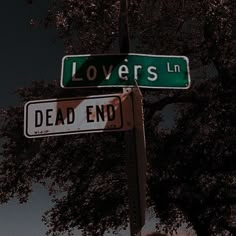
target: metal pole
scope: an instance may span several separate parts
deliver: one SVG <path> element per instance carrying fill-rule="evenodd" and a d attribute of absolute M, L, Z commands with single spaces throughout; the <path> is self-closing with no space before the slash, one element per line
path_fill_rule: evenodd
<path fill-rule="evenodd" d="M 143 98 L 140 91 L 136 86 L 132 91 L 133 115 L 134 119 L 134 129 L 130 131 L 126 132 L 125 138 L 128 149 L 127 172 L 128 170 L 128 189 L 130 217 L 130 228 L 131 236 L 141 236 L 141 230 L 145 222 L 145 212 L 146 208 L 145 204 L 146 198 L 146 147 L 145 142 L 144 121 L 143 106 L 142 102 Z"/>
<path fill-rule="evenodd" d="M 120 0 L 120 7 L 119 24 L 119 41 L 120 53 L 129 53 L 129 38 L 128 21 L 128 5 L 127 0 Z"/>
<path fill-rule="evenodd" d="M 128 185 L 129 210 L 130 226 L 130 236 L 141 236 L 141 229 L 145 222 L 145 211 L 146 189 L 146 147 L 145 142 L 144 123 L 143 112 L 142 95 L 136 83 L 136 88 L 132 89 L 131 90 L 132 101 L 133 107 L 132 111 L 134 119 L 134 129 L 125 133 L 125 140 L 127 147 L 127 163 Z M 128 25 L 128 5 L 127 0 L 120 0 L 119 32 L 119 41 L 120 53 L 129 53 L 129 49 L 130 43 Z M 127 89 L 123 89 L 124 92 Z"/>

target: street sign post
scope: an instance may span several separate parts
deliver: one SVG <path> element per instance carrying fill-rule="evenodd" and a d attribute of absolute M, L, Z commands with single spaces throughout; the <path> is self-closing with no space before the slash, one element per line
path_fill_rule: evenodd
<path fill-rule="evenodd" d="M 61 86 L 64 88 L 73 88 L 80 87 L 78 88 L 95 87 L 135 87 L 135 80 L 140 88 L 146 88 L 187 89 L 190 85 L 190 78 L 188 57 L 182 56 L 167 56 L 159 55 L 137 54 L 128 53 L 126 54 L 89 55 L 74 55 L 66 56 L 62 59 L 61 82 Z"/>
<path fill-rule="evenodd" d="M 31 101 L 25 104 L 24 111 L 24 133 L 26 137 L 31 138 L 81 133 L 89 133 L 111 131 L 125 131 L 133 128 L 133 118 L 131 113 L 129 112 L 132 108 L 132 102 L 130 96 L 126 93 L 121 94 L 103 95 L 77 98 L 55 99 Z"/>
<path fill-rule="evenodd" d="M 138 87 L 131 89 L 132 100 L 133 104 L 133 111 L 132 111 L 134 119 L 134 129 L 126 132 L 126 138 L 128 154 L 127 162 L 128 180 L 128 193 L 130 209 L 130 230 L 131 236 L 141 236 L 141 230 L 145 222 L 146 198 L 146 167 L 147 163 L 146 156 L 146 146 L 144 124 L 143 101 L 143 97 Z"/>

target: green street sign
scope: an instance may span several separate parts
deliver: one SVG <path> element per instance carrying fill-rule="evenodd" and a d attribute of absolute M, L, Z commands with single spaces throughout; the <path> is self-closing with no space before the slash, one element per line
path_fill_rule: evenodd
<path fill-rule="evenodd" d="M 130 53 L 128 54 L 124 54 L 86 55 L 73 55 L 65 56 L 62 60 L 61 83 L 61 87 L 66 88 L 77 88 L 100 87 L 134 87 L 136 81 L 139 87 L 146 88 L 186 89 L 190 87 L 190 78 L 188 57 L 182 56 L 169 56 L 157 55 L 135 54 Z"/>

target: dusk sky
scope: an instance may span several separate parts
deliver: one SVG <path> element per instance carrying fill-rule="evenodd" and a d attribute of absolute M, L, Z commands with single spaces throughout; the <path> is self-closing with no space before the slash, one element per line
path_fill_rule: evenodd
<path fill-rule="evenodd" d="M 61 59 L 63 56 L 63 43 L 56 37 L 54 30 L 32 29 L 29 24 L 31 17 L 41 17 L 46 13 L 48 1 L 36 1 L 31 5 L 27 5 L 25 0 L 15 0 L 11 1 L 3 1 L 1 5 L 0 16 L 1 27 L 0 48 L 1 53 L 0 62 L 1 73 L 0 100 L 0 108 L 15 105 L 17 101 L 14 91 L 19 87 L 28 86 L 32 80 L 52 80 L 59 79 L 60 73 Z M 15 199 L 6 204 L 0 206 L 0 236 L 45 236 L 46 228 L 41 220 L 43 213 L 50 208 L 51 204 L 48 194 L 43 187 L 39 185 L 35 185 L 34 190 L 27 204 L 20 205 Z"/>
<path fill-rule="evenodd" d="M 1 56 L 0 60 L 1 70 L 1 79 L 2 85 L 0 86 L 1 94 L 0 107 L 3 107 L 14 104 L 15 100 L 14 92 L 18 87 L 27 86 L 34 80 L 38 80 L 42 79 L 47 80 L 52 80 L 59 79 L 60 74 L 61 60 L 63 56 L 63 43 L 56 37 L 56 33 L 51 29 L 47 30 L 30 27 L 30 19 L 34 17 L 39 18 L 46 14 L 47 10 L 47 1 L 36 1 L 31 5 L 27 5 L 25 0 L 14 0 L 12 1 L 4 1 L 1 6 L 1 12 L 0 16 L 1 28 L 0 46 Z"/>
<path fill-rule="evenodd" d="M 56 33 L 53 29 L 39 29 L 30 27 L 30 19 L 34 17 L 39 18 L 44 16 L 47 11 L 47 1 L 34 1 L 32 5 L 27 5 L 25 0 L 15 0 L 11 1 L 4 1 L 1 6 L 0 20 L 2 33 L 0 39 L 0 46 L 1 56 L 0 60 L 1 70 L 1 81 L 0 92 L 1 96 L 0 103 L 0 108 L 4 108 L 9 106 L 13 106 L 17 104 L 17 97 L 14 93 L 17 88 L 22 87 L 29 86 L 33 80 L 59 80 L 61 67 L 61 60 L 64 55 L 63 48 L 63 43 L 57 38 Z M 14 199 L 6 204 L 0 205 L 0 236 L 41 236 L 46 235 L 46 227 L 41 220 L 42 214 L 52 206 L 48 193 L 40 184 L 34 184 L 34 190 L 26 204 L 20 204 Z M 80 236 L 79 231 L 75 235 Z M 122 235 L 128 235 L 123 232 Z"/>

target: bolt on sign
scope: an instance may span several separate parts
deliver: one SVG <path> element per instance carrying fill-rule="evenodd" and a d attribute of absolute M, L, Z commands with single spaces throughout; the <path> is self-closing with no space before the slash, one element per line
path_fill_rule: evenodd
<path fill-rule="evenodd" d="M 132 102 L 130 96 L 126 93 L 122 94 L 118 94 L 94 96 L 75 98 L 57 99 L 39 100 L 27 102 L 24 107 L 24 133 L 26 137 L 31 138 L 71 134 L 82 133 L 104 132 L 107 131 L 123 131 L 133 129 L 133 116 L 129 113 L 132 108 Z"/>
<path fill-rule="evenodd" d="M 189 62 L 187 57 L 183 56 L 167 56 L 159 55 L 135 54 L 129 53 L 131 54 L 119 54 L 115 55 L 111 54 L 97 55 L 72 55 L 63 57 L 62 61 L 61 78 L 61 85 L 63 88 L 90 87 L 134 87 L 136 81 L 139 87 L 144 88 L 149 88 L 186 89 L 190 87 L 190 83 Z"/>

